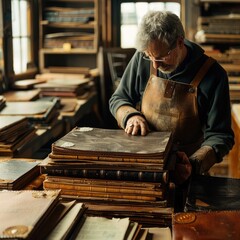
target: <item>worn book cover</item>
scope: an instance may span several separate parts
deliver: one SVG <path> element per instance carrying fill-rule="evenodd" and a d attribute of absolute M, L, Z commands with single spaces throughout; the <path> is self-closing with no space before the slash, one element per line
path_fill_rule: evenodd
<path fill-rule="evenodd" d="M 233 240 L 240 239 L 240 230 L 239 225 L 240 211 L 212 211 L 208 212 L 196 212 L 180 213 L 176 213 L 173 218 L 172 232 L 173 234 L 173 240 L 191 239 L 192 240 L 208 240 L 212 239 L 221 240 Z"/>
<path fill-rule="evenodd" d="M 41 121 L 45 122 L 49 121 L 52 117 L 53 113 L 57 112 L 57 107 L 56 102 L 52 101 L 27 101 L 23 102 L 9 102 L 7 103 L 5 108 L 1 111 L 0 112 L 0 116 L 22 116 L 26 117 L 32 122 L 41 122 Z"/>
<path fill-rule="evenodd" d="M 26 101 L 32 101 L 38 99 L 39 97 L 40 90 L 36 89 L 33 89 L 29 90 L 22 90 L 16 91 L 18 90 L 13 91 L 9 91 L 5 93 L 4 94 L 5 99 L 6 97 L 7 102 L 11 102 Z"/>
<path fill-rule="evenodd" d="M 83 215 L 86 209 L 85 205 L 82 203 L 75 203 L 74 205 L 65 215 L 58 223 L 54 228 L 49 234 L 46 238 L 46 240 L 59 240 L 70 239 L 70 238 L 76 227 L 80 225 L 83 217 Z"/>
<path fill-rule="evenodd" d="M 41 239 L 41 232 L 37 235 L 35 235 L 41 225 L 55 207 L 59 201 L 59 195 L 60 191 L 53 190 L 49 191 L 33 191 L 23 190 L 19 191 L 5 190 L 0 192 L 0 204 L 1 208 L 0 215 L 0 238 L 19 239 Z M 32 238 L 33 234 L 35 236 L 36 237 Z"/>
<path fill-rule="evenodd" d="M 3 134 L 8 134 L 10 130 L 11 133 L 11 130 L 15 131 L 17 129 L 27 125 L 28 123 L 28 121 L 26 117 L 24 116 L 1 116 L 0 114 L 0 137 Z"/>
<path fill-rule="evenodd" d="M 14 159 L 4 160 L 0 161 L 0 189 L 19 190 L 21 189 L 31 181 L 35 178 L 40 175 L 40 169 L 38 165 L 40 163 L 36 160 L 32 159 L 16 159 L 18 158 Z"/>
<path fill-rule="evenodd" d="M 73 130 L 52 144 L 52 152 L 50 155 L 51 158 L 67 158 L 100 160 L 111 161 L 117 161 L 159 163 L 165 162 L 171 146 L 171 132 L 150 132 L 146 137 L 129 135 L 120 129 L 107 129 L 83 127 L 75 127 Z"/>

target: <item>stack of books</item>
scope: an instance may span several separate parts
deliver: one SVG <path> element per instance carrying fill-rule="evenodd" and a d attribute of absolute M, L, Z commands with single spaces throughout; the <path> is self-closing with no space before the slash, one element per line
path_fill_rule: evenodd
<path fill-rule="evenodd" d="M 222 43 L 226 42 L 237 43 L 239 40 L 239 36 L 240 32 L 239 29 L 240 19 L 239 14 L 228 14 L 226 15 L 202 16 L 198 18 L 197 24 L 198 30 L 195 37 L 198 42 L 201 43 Z"/>
<path fill-rule="evenodd" d="M 6 106 L 0 111 L 0 116 L 3 117 L 23 117 L 27 118 L 30 123 L 35 125 L 36 127 L 39 126 L 52 126 L 57 120 L 59 114 L 58 109 L 58 101 L 57 99 L 53 99 L 53 101 L 49 100 L 39 99 L 35 101 L 20 101 L 22 102 L 16 101 L 6 102 Z"/>
<path fill-rule="evenodd" d="M 60 240 L 75 239 L 87 240 L 100 239 L 122 240 L 126 239 L 130 240 L 139 239 L 160 239 L 171 240 L 171 231 L 169 227 L 162 228 L 158 227 L 152 228 L 143 228 L 142 225 L 137 222 L 132 221 L 128 218 L 111 218 L 87 216 L 86 212 L 87 208 L 84 203 L 73 201 L 65 201 L 61 199 L 59 190 L 14 190 L 5 190 L 0 192 L 0 202 L 2 209 L 0 213 L 0 239 L 44 239 L 49 240 L 62 239 Z"/>
<path fill-rule="evenodd" d="M 61 197 L 77 199 L 88 203 L 88 213 L 92 215 L 98 215 L 112 217 L 120 216 L 123 217 L 131 216 L 130 219 L 139 222 L 145 226 L 171 226 L 172 209 L 169 205 L 168 200 L 168 189 L 169 185 L 168 172 L 165 167 L 171 148 L 171 132 L 150 132 L 146 137 L 128 135 L 123 130 L 117 129 L 108 129 L 81 127 L 75 127 L 74 129 L 52 144 L 52 150 L 48 157 L 40 164 L 41 173 L 47 174 L 47 179 L 43 182 L 44 189 L 61 189 Z"/>
<path fill-rule="evenodd" d="M 55 209 L 59 202 L 59 191 L 33 191 L 23 190 L 17 191 L 9 190 L 0 191 L 0 202 L 1 206 L 0 221 L 0 238 L 23 239 L 40 239 L 40 234 L 43 238 L 45 234 L 47 234 L 50 229 L 50 224 L 47 229 L 42 227 L 47 225 L 45 225 L 53 210 Z"/>
<path fill-rule="evenodd" d="M 38 164 L 40 163 L 36 160 L 32 159 L 11 158 L 9 159 L 4 159 L 0 160 L 0 190 L 4 189 L 11 190 L 20 190 L 27 186 L 31 180 L 32 181 L 40 175 L 40 170 Z"/>
<path fill-rule="evenodd" d="M 35 137 L 36 137 L 36 130 L 35 128 L 26 117 L 22 116 L 7 116 L 3 115 L 3 117 L 0 113 L 0 155 L 3 156 L 7 156 L 12 157 L 18 151 L 29 141 Z"/>
<path fill-rule="evenodd" d="M 236 47 L 232 47 L 227 50 L 223 52 L 214 48 L 213 46 L 207 46 L 209 47 L 204 46 L 205 53 L 209 56 L 210 56 L 217 60 L 226 71 L 228 76 L 229 82 L 230 98 L 232 102 L 239 102 L 240 98 L 240 69 L 239 65 L 240 61 L 240 49 Z"/>
<path fill-rule="evenodd" d="M 90 81 L 92 81 L 88 78 L 76 79 L 65 79 L 58 78 L 47 81 L 46 83 L 39 84 L 35 87 L 40 90 L 41 97 L 42 96 L 47 96 L 66 97 L 77 97 L 82 95 L 85 93 Z"/>
<path fill-rule="evenodd" d="M 0 110 L 4 108 L 6 103 L 6 98 L 2 95 L 0 95 Z"/>

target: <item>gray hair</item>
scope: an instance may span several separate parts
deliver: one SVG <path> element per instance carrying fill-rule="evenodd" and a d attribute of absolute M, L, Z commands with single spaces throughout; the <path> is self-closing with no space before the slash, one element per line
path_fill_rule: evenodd
<path fill-rule="evenodd" d="M 160 40 L 166 43 L 170 46 L 171 46 L 175 43 L 179 36 L 180 37 L 185 37 L 185 33 L 181 21 L 178 16 L 173 13 L 169 11 L 149 11 L 143 18 L 140 24 L 136 38 L 136 49 L 139 51 L 144 51 L 148 48 L 149 43 L 155 40 Z"/>

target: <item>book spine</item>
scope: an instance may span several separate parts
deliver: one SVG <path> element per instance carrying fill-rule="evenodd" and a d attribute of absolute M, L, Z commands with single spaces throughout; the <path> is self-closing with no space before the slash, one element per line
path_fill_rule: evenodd
<path fill-rule="evenodd" d="M 62 154 L 59 150 L 53 149 L 57 147 L 52 146 L 52 151 L 49 155 L 50 158 L 55 159 L 71 159 L 90 160 L 102 161 L 117 162 L 124 162 L 141 163 L 145 163 L 150 164 L 148 163 L 162 164 L 163 166 L 164 160 L 165 159 L 153 158 L 131 158 L 126 156 L 122 157 L 96 156 L 80 155 Z"/>
<path fill-rule="evenodd" d="M 96 192 L 107 193 L 119 194 L 136 195 L 141 195 L 162 198 L 163 194 L 163 189 L 159 188 L 158 189 L 150 190 L 142 188 L 132 188 L 134 187 L 129 188 L 109 186 L 104 186 L 84 184 L 78 185 L 62 183 L 55 183 L 47 180 L 43 182 L 43 187 L 46 189 L 59 189 L 74 190 L 86 192 L 93 192 L 98 193 Z"/>
<path fill-rule="evenodd" d="M 68 195 L 82 197 L 92 197 L 108 199 L 118 199 L 133 200 L 150 201 L 156 201 L 157 199 L 156 197 L 150 196 L 132 195 L 120 194 L 110 193 L 92 192 L 86 192 L 74 190 L 71 190 L 61 189 L 61 194 L 64 195 Z"/>
<path fill-rule="evenodd" d="M 47 174 L 51 176 L 65 176 L 69 177 L 86 178 L 100 179 L 113 180 L 137 181 L 148 182 L 153 182 L 164 183 L 168 182 L 168 171 L 157 172 L 135 171 L 115 170 L 111 170 L 81 169 L 55 169 L 51 168 L 51 169 L 45 167 L 41 167 L 41 173 L 43 173 Z"/>

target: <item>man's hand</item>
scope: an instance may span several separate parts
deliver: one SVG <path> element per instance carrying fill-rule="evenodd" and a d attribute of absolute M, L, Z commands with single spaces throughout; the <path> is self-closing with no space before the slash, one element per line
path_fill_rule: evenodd
<path fill-rule="evenodd" d="M 146 120 L 145 119 L 145 118 L 139 115 L 135 115 L 135 116 L 130 117 L 127 122 L 125 129 L 124 129 L 127 134 L 136 135 L 141 134 L 139 135 L 145 136 L 150 131 Z"/>
<path fill-rule="evenodd" d="M 178 160 L 177 160 L 174 172 L 174 181 L 176 185 L 180 185 L 184 183 L 190 176 L 192 171 L 192 166 L 187 155 L 183 152 L 178 151 L 177 154 L 177 156 Z"/>

